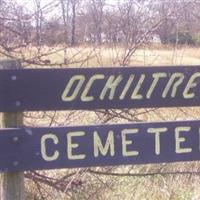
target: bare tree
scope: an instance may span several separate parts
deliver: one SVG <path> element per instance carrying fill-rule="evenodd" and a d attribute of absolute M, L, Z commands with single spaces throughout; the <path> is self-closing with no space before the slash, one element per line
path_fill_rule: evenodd
<path fill-rule="evenodd" d="M 35 14 L 36 28 L 35 26 L 36 30 L 36 42 L 37 46 L 40 46 L 42 41 L 42 21 L 43 15 L 41 5 L 41 0 L 34 0 L 35 6 Z"/>
<path fill-rule="evenodd" d="M 67 64 L 67 51 L 68 35 L 68 29 L 69 25 L 68 27 L 69 23 L 68 25 L 69 17 L 69 0 L 60 0 L 62 12 L 63 25 L 64 27 L 63 26 L 64 30 L 64 42 L 65 46 L 64 51 L 64 64 Z"/>
<path fill-rule="evenodd" d="M 71 32 L 71 45 L 72 47 L 75 43 L 76 28 L 76 8 L 78 4 L 78 0 L 71 0 L 72 10 L 72 21 L 71 25 L 72 23 L 71 27 L 72 25 Z"/>
<path fill-rule="evenodd" d="M 104 0 L 91 0 L 88 5 L 89 5 L 89 12 L 91 15 L 91 19 L 93 20 L 94 30 L 95 37 L 94 40 L 95 38 L 95 43 L 99 45 L 100 44 L 102 43 L 102 35 L 103 21 L 104 9 L 106 1 Z"/>

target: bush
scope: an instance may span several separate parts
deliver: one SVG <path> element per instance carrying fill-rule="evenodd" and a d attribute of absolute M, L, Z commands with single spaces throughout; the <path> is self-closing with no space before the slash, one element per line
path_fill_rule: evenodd
<path fill-rule="evenodd" d="M 195 44 L 199 46 L 200 44 L 200 35 L 198 34 L 194 36 L 194 38 Z"/>
<path fill-rule="evenodd" d="M 195 45 L 195 39 L 193 39 L 193 37 L 189 34 L 191 33 L 185 32 L 178 32 L 178 34 L 174 34 L 170 35 L 169 39 L 169 43 L 173 44 L 177 44 L 175 43 L 180 44 Z"/>

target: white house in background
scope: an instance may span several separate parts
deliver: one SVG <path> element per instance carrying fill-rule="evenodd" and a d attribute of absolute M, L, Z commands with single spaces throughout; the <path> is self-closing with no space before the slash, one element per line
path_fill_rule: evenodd
<path fill-rule="evenodd" d="M 150 42 L 152 43 L 161 44 L 161 40 L 159 35 L 157 34 L 153 34 L 150 38 Z"/>
<path fill-rule="evenodd" d="M 101 33 L 101 39 L 102 43 L 117 42 L 117 43 L 125 41 L 125 37 L 123 32 L 122 31 L 118 31 L 120 32 L 117 32 L 111 35 L 111 36 L 105 34 L 107 33 Z M 161 44 L 161 40 L 159 35 L 157 34 L 153 34 L 149 36 L 148 39 L 150 43 L 159 44 Z M 96 37 L 95 34 L 91 33 L 88 33 L 90 34 L 84 36 L 84 41 L 87 42 L 95 42 Z"/>

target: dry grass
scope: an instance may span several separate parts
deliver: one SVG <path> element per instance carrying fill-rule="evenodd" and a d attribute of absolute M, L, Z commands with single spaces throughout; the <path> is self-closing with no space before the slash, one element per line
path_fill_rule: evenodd
<path fill-rule="evenodd" d="M 200 47 L 193 47 L 183 46 L 178 48 L 174 48 L 170 46 L 158 46 L 154 47 L 145 47 L 138 49 L 134 53 L 130 58 L 129 66 L 150 66 L 179 65 L 198 65 L 200 62 Z M 120 64 L 126 54 L 128 50 L 126 48 L 113 46 L 110 47 L 106 46 L 77 46 L 75 47 L 69 47 L 66 49 L 67 61 L 68 65 L 63 67 L 103 67 L 120 66 Z M 58 65 L 63 63 L 64 57 L 64 47 L 61 46 L 51 47 L 44 46 L 38 49 L 38 48 L 32 46 L 28 46 L 17 50 L 12 55 L 20 59 L 24 59 L 37 60 L 39 56 L 41 60 L 49 59 L 54 66 Z M 5 58 L 5 56 L 0 54 L 0 58 Z M 26 64 L 26 65 L 30 67 L 30 64 Z"/>
<path fill-rule="evenodd" d="M 177 48 L 162 46 L 156 47 L 144 47 L 137 50 L 130 58 L 129 66 L 154 66 L 177 65 L 198 65 L 200 62 L 200 48 L 190 47 L 184 46 Z M 61 65 L 64 67 L 103 67 L 120 66 L 120 64 L 126 54 L 128 50 L 126 48 L 113 46 L 114 47 L 102 46 L 79 46 L 75 47 L 69 47 L 66 49 L 67 61 L 67 65 Z M 30 46 L 26 47 L 26 48 L 18 50 L 15 55 L 20 58 L 24 57 L 32 60 L 37 59 L 38 55 L 42 60 L 49 59 L 51 62 L 51 64 L 57 66 L 63 63 L 64 57 L 64 51 L 63 47 L 59 46 L 55 47 L 43 47 L 38 50 L 37 48 Z M 29 68 L 31 66 L 28 64 Z"/>

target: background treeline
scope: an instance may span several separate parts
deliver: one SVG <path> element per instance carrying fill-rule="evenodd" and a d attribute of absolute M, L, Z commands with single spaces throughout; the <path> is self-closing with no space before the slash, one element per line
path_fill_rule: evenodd
<path fill-rule="evenodd" d="M 148 41 L 166 44 L 179 44 L 200 45 L 200 28 L 199 24 L 200 14 L 200 2 L 193 0 L 189 1 L 169 0 L 118 0 L 114 1 L 106 0 L 54 0 L 45 5 L 42 0 L 33 0 L 32 3 L 26 4 L 18 3 L 12 0 L 0 0 L 0 46 L 6 51 L 28 44 L 41 45 L 53 45 L 64 44 L 73 45 L 87 43 L 103 44 L 117 43 L 122 44 L 131 43 L 138 44 L 142 41 Z"/>

